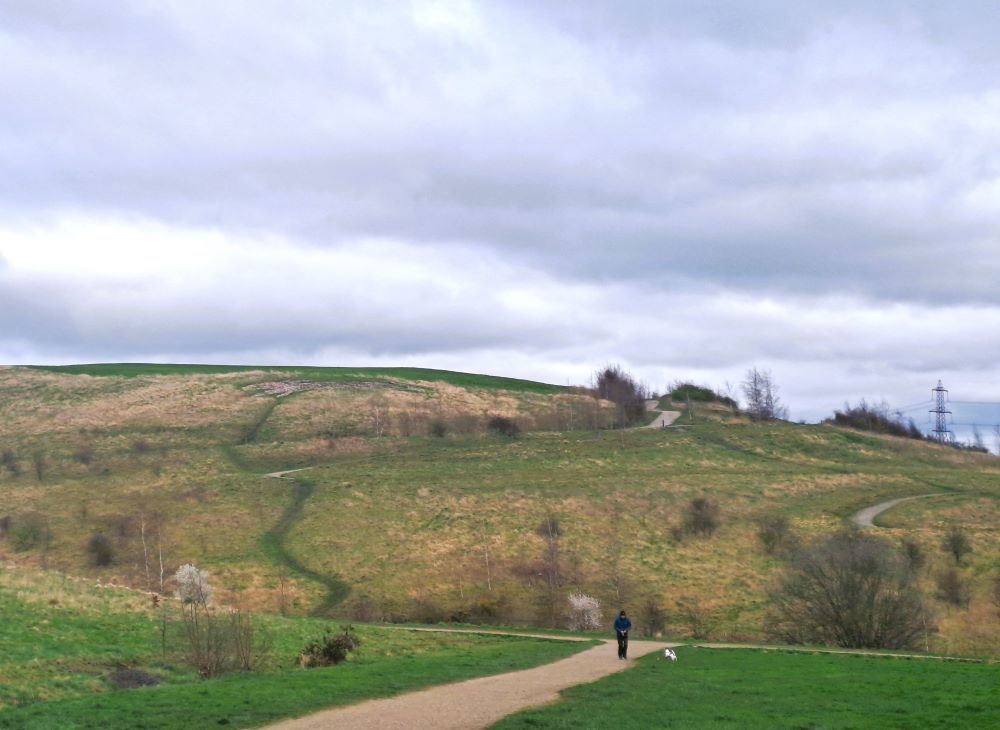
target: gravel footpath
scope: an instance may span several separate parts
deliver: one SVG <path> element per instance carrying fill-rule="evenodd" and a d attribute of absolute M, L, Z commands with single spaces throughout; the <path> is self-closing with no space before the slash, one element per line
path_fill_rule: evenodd
<path fill-rule="evenodd" d="M 592 682 L 629 667 L 632 661 L 618 661 L 615 641 L 607 642 L 567 658 L 536 668 L 438 686 L 389 698 L 367 701 L 345 707 L 326 710 L 267 726 L 269 730 L 467 730 L 488 727 L 509 714 L 558 700 L 560 691 L 576 685 Z M 628 651 L 633 658 L 657 651 L 674 644 L 651 641 L 631 641 Z"/>

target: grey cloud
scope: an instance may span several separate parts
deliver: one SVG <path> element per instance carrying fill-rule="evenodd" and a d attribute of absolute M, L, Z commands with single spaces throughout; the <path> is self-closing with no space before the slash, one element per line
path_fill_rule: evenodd
<path fill-rule="evenodd" d="M 806 8 L 776 3 L 724 3 L 710 13 L 691 3 L 592 4 L 574 20 L 550 4 L 480 5 L 482 30 L 439 32 L 422 27 L 401 5 L 366 4 L 349 10 L 309 5 L 131 5 L 89 16 L 90 4 L 18 3 L 0 48 L 2 94 L 20 100 L 0 114 L 0 212 L 13 221 L 64 209 L 147 216 L 173 223 L 292 235 L 320 246 L 378 234 L 431 245 L 483 246 L 582 281 L 682 279 L 764 292 L 853 291 L 893 301 L 999 301 L 995 250 L 999 207 L 968 208 L 968 196 L 1000 181 L 1000 111 L 995 103 L 1000 54 L 982 56 L 985 29 L 1000 30 L 994 5 L 974 3 L 961 14 L 903 4 L 824 3 Z M 934 268 L 943 247 L 952 256 L 946 275 Z"/>

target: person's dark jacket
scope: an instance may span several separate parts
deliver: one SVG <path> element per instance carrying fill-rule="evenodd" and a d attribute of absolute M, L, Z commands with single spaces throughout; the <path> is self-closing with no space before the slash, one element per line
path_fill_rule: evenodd
<path fill-rule="evenodd" d="M 626 633 L 632 628 L 632 624 L 630 620 L 626 617 L 618 616 L 614 623 L 614 628 L 616 632 L 621 633 Z"/>

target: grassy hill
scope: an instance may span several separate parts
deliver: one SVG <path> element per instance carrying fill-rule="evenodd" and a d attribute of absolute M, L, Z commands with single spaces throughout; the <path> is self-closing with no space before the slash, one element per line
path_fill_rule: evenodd
<path fill-rule="evenodd" d="M 244 607 L 290 615 L 327 613 L 363 619 L 435 621 L 453 618 L 491 623 L 540 623 L 549 619 L 544 540 L 536 528 L 551 515 L 560 524 L 558 600 L 572 589 L 597 595 L 610 610 L 624 604 L 638 615 L 650 601 L 665 609 L 668 633 L 735 640 L 759 637 L 769 590 L 784 564 L 763 552 L 756 536 L 758 518 L 785 515 L 801 540 L 840 529 L 853 510 L 893 497 L 940 492 L 944 496 L 904 505 L 884 517 L 884 533 L 895 541 L 914 540 L 929 558 L 921 576 L 928 594 L 949 562 L 939 545 L 949 526 L 963 525 L 975 548 L 959 571 L 973 589 L 968 609 L 936 602 L 940 633 L 930 638 L 932 650 L 957 653 L 1000 653 L 1000 622 L 990 598 L 990 580 L 1000 564 L 997 533 L 1000 463 L 993 457 L 825 426 L 750 423 L 717 404 L 695 402 L 676 429 L 599 430 L 608 422 L 609 406 L 569 389 L 484 376 L 406 369 L 295 369 L 110 365 L 0 370 L 0 452 L 0 518 L 7 517 L 0 549 L 7 560 L 155 590 L 171 590 L 167 579 L 179 564 L 193 562 L 212 573 L 224 600 Z M 712 536 L 687 536 L 681 528 L 691 500 L 702 496 L 719 503 L 722 524 Z M 487 421 L 498 414 L 518 420 L 526 432 L 514 440 L 487 432 Z M 95 535 L 112 547 L 110 565 L 95 565 Z M 264 473 L 311 466 L 277 480 Z"/>

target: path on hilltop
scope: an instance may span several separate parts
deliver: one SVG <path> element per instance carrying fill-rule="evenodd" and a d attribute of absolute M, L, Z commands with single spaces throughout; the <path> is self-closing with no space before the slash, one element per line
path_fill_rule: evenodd
<path fill-rule="evenodd" d="M 646 411 L 658 414 L 655 420 L 643 427 L 650 428 L 658 427 L 663 428 L 672 425 L 681 415 L 681 411 L 664 411 L 659 408 L 659 403 L 656 399 L 645 400 Z"/>
<path fill-rule="evenodd" d="M 560 691 L 576 685 L 592 682 L 630 667 L 633 662 L 617 660 L 617 647 L 615 641 L 604 641 L 600 645 L 561 660 L 535 668 L 448 684 L 384 699 L 371 700 L 344 707 L 327 710 L 268 726 L 268 730 L 468 730 L 488 727 L 509 714 L 558 700 Z M 628 649 L 633 657 L 645 655 L 676 644 L 651 641 L 631 641 Z M 570 637 L 546 637 L 567 640 L 581 640 Z"/>

